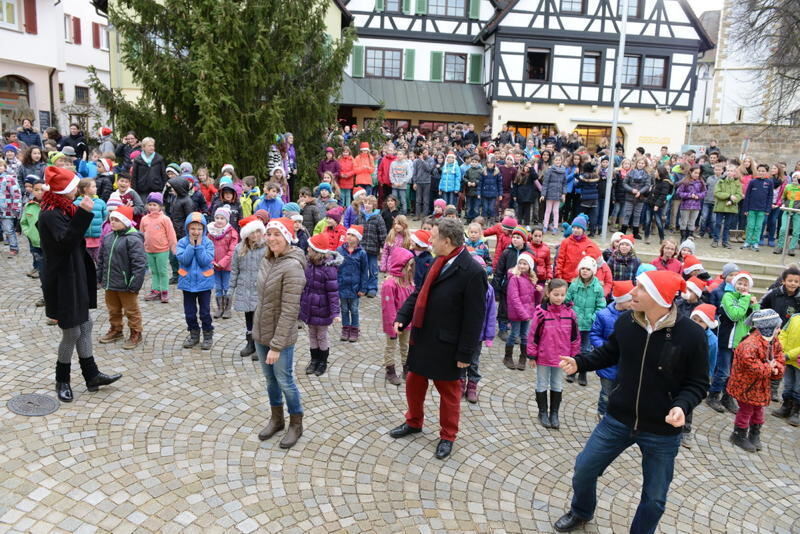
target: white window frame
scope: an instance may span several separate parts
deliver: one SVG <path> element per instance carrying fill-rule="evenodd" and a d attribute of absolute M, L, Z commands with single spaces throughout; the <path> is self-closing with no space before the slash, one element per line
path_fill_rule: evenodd
<path fill-rule="evenodd" d="M 451 17 L 464 17 L 466 12 L 466 2 L 463 0 L 429 0 L 428 5 L 428 15 Z M 436 2 L 436 6 L 434 6 L 434 2 Z"/>
<path fill-rule="evenodd" d="M 99 49 L 104 51 L 108 51 L 109 49 L 110 38 L 107 25 L 100 24 L 99 27 L 100 46 Z"/>
<path fill-rule="evenodd" d="M 0 28 L 15 30 L 19 31 L 21 26 L 20 5 L 18 0 L 0 0 L 0 23 Z M 7 11 L 10 6 L 13 10 L 15 22 L 11 23 L 6 22 L 5 17 Z"/>
<path fill-rule="evenodd" d="M 72 16 L 68 14 L 64 14 L 64 22 L 65 42 L 71 44 L 75 41 L 74 40 Z"/>

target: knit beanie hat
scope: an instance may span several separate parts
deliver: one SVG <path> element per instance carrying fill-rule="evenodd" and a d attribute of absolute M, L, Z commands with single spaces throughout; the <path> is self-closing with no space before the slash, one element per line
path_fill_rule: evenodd
<path fill-rule="evenodd" d="M 443 199 L 439 198 L 439 199 L 434 200 L 433 205 L 435 207 L 439 207 L 443 209 L 446 208 L 446 201 Z M 516 224 L 515 222 L 514 227 Z"/>
<path fill-rule="evenodd" d="M 527 263 L 531 272 L 535 272 L 535 259 L 529 252 L 524 252 L 519 255 L 517 262 L 518 266 L 522 262 Z"/>
<path fill-rule="evenodd" d="M 515 226 L 511 232 L 512 238 L 515 234 L 520 236 L 525 240 L 527 241 L 528 237 L 528 233 L 526 229 L 524 227 L 520 226 Z"/>
<path fill-rule="evenodd" d="M 46 185 L 48 186 L 50 192 L 61 195 L 68 194 L 76 189 L 81 177 L 72 170 L 53 166 L 49 166 L 45 170 L 44 176 Z"/>
<path fill-rule="evenodd" d="M 574 227 L 576 226 L 581 228 L 585 231 L 587 229 L 587 225 L 586 221 L 583 217 L 579 216 L 572 221 L 571 226 Z"/>
<path fill-rule="evenodd" d="M 294 224 L 290 219 L 284 218 L 278 218 L 276 219 L 272 219 L 267 223 L 266 228 L 267 230 L 272 229 L 278 230 L 287 242 L 291 244 L 296 243 L 296 239 L 294 229 Z"/>
<path fill-rule="evenodd" d="M 123 203 L 120 196 L 118 192 L 113 192 L 106 203 L 106 207 L 109 212 L 117 209 L 124 204 Z"/>
<path fill-rule="evenodd" d="M 507 216 L 502 219 L 501 225 L 504 230 L 512 231 L 517 227 L 518 223 L 516 219 L 512 217 Z"/>
<path fill-rule="evenodd" d="M 33 185 L 41 182 L 41 178 L 37 175 L 33 174 L 28 174 L 24 179 L 23 183 L 25 184 L 29 184 Z"/>
<path fill-rule="evenodd" d="M 319 253 L 323 254 L 327 254 L 332 252 L 328 247 L 328 238 L 321 233 L 315 235 L 309 239 L 308 244 L 310 248 Z"/>
<path fill-rule="evenodd" d="M 282 211 L 287 212 L 300 213 L 301 210 L 300 205 L 294 202 L 290 202 L 285 204 L 284 204 L 282 208 Z"/>
<path fill-rule="evenodd" d="M 735 286 L 738 281 L 743 278 L 749 281 L 750 288 L 752 288 L 754 284 L 753 279 L 749 272 L 745 271 L 741 271 L 736 275 L 734 276 L 731 282 L 731 285 Z"/>
<path fill-rule="evenodd" d="M 352 235 L 356 237 L 360 242 L 363 238 L 364 231 L 363 226 L 359 225 L 351 225 L 349 229 L 346 232 L 347 235 Z"/>
<path fill-rule="evenodd" d="M 194 169 L 192 163 L 185 161 L 180 164 L 180 173 L 183 174 L 193 174 Z"/>
<path fill-rule="evenodd" d="M 693 255 L 689 255 L 684 259 L 683 266 L 683 273 L 687 275 L 695 271 L 703 271 L 704 269 L 699 259 Z"/>
<path fill-rule="evenodd" d="M 687 290 L 689 290 L 696 294 L 698 298 L 702 297 L 703 291 L 708 286 L 706 282 L 696 277 L 691 277 L 686 282 Z"/>
<path fill-rule="evenodd" d="M 615 242 L 616 240 L 618 244 L 618 241 L 623 237 L 623 233 L 618 231 L 619 232 L 614 232 L 611 237 L 611 243 Z"/>
<path fill-rule="evenodd" d="M 629 280 L 622 280 L 613 282 L 612 294 L 615 302 L 620 304 L 632 300 L 632 291 L 634 288 L 633 282 Z"/>
<path fill-rule="evenodd" d="M 646 264 L 640 264 L 640 265 L 637 269 L 636 276 L 637 276 L 645 272 L 654 271 L 658 269 L 653 265 L 648 263 L 644 263 Z"/>
<path fill-rule="evenodd" d="M 318 191 L 326 190 L 330 193 L 332 193 L 332 187 L 329 183 L 325 182 L 321 182 L 318 186 Z"/>
<path fill-rule="evenodd" d="M 671 271 L 661 271 L 657 270 L 644 273 L 637 277 L 637 284 L 641 286 L 653 299 L 658 305 L 667 308 L 671 307 L 675 298 L 678 293 L 685 291 L 687 285 L 680 275 Z"/>
<path fill-rule="evenodd" d="M 15 145 L 11 144 L 8 144 L 3 147 L 3 152 L 5 155 L 5 152 L 12 151 L 17 155 L 18 149 Z"/>
<path fill-rule="evenodd" d="M 180 166 L 176 163 L 170 163 L 166 168 L 165 172 L 168 173 L 172 172 L 171 173 L 175 174 L 175 176 L 179 176 L 181 175 L 181 171 Z"/>
<path fill-rule="evenodd" d="M 622 244 L 623 243 L 627 243 L 632 247 L 634 246 L 635 242 L 634 236 L 629 234 L 626 234 L 621 236 L 618 243 L 618 246 Z"/>
<path fill-rule="evenodd" d="M 263 222 L 254 215 L 252 215 L 239 221 L 240 231 L 240 236 L 242 241 L 257 231 L 266 232 L 266 228 Z"/>
<path fill-rule="evenodd" d="M 133 208 L 129 206 L 121 206 L 109 214 L 109 219 L 116 219 L 121 222 L 127 227 L 130 228 L 133 224 L 134 213 L 133 212 Z"/>
<path fill-rule="evenodd" d="M 690 249 L 692 255 L 696 254 L 696 245 L 693 239 L 691 238 L 687 238 L 686 240 L 681 243 L 678 249 L 679 253 L 681 249 L 686 248 Z"/>
<path fill-rule="evenodd" d="M 709 328 L 713 329 L 718 326 L 718 322 L 715 320 L 717 309 L 716 307 L 710 304 L 699 304 L 692 312 L 690 316 L 692 318 L 697 317 L 701 319 Z"/>
<path fill-rule="evenodd" d="M 231 210 L 226 206 L 222 206 L 218 208 L 217 209 L 214 214 L 215 217 L 220 216 L 224 217 L 227 222 L 230 222 Z"/>
<path fill-rule="evenodd" d="M 339 207 L 338 207 L 330 209 L 326 213 L 326 217 L 328 217 L 335 221 L 337 225 L 341 222 L 342 213 Z"/>
<path fill-rule="evenodd" d="M 270 220 L 271 218 L 268 211 L 261 209 L 259 209 L 253 214 L 266 225 Z"/>
<path fill-rule="evenodd" d="M 431 239 L 431 235 L 428 231 L 420 229 L 421 230 L 417 230 L 411 234 L 411 239 L 413 243 L 422 248 L 429 249 L 432 247 Z"/>
<path fill-rule="evenodd" d="M 230 164 L 224 164 L 221 169 L 220 174 L 224 174 L 226 172 L 231 172 L 232 174 L 235 173 L 234 165 Z"/>
<path fill-rule="evenodd" d="M 163 205 L 163 197 L 162 193 L 155 192 L 151 192 L 147 197 L 147 203 L 151 202 L 156 203 L 160 205 Z"/>
<path fill-rule="evenodd" d="M 762 309 L 751 314 L 745 321 L 746 326 L 752 329 L 753 328 L 758 329 L 762 336 L 767 337 L 772 337 L 775 333 L 776 329 L 780 327 L 782 323 L 780 316 L 777 312 L 771 309 Z"/>
<path fill-rule="evenodd" d="M 723 280 L 732 274 L 740 271 L 738 265 L 732 262 L 729 262 L 724 265 L 722 269 L 722 278 Z"/>
<path fill-rule="evenodd" d="M 593 275 L 596 274 L 598 268 L 597 261 L 593 258 L 589 256 L 584 256 L 579 262 L 577 270 L 579 275 L 581 268 L 589 268 Z"/>

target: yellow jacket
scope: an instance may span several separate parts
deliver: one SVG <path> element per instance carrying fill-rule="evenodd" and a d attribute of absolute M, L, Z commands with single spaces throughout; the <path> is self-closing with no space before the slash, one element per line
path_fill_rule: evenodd
<path fill-rule="evenodd" d="M 798 355 L 800 355 L 800 314 L 793 314 L 785 328 L 780 331 L 778 338 L 784 351 L 786 364 L 800 369 L 800 364 L 798 361 Z"/>

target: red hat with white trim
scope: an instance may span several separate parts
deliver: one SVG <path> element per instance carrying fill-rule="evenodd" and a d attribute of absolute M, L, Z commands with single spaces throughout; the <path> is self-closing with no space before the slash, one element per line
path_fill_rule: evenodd
<path fill-rule="evenodd" d="M 254 214 L 239 221 L 240 231 L 240 237 L 242 241 L 246 240 L 251 235 L 258 230 L 265 234 L 266 229 L 265 224 L 258 218 Z"/>
<path fill-rule="evenodd" d="M 363 226 L 359 225 L 351 225 L 349 229 L 346 232 L 346 234 L 351 235 L 353 235 L 358 238 L 360 242 L 363 238 L 363 233 L 364 231 Z"/>
<path fill-rule="evenodd" d="M 109 214 L 109 219 L 116 219 L 121 222 L 127 227 L 129 228 L 133 226 L 134 212 L 132 207 L 123 205 L 119 207 L 113 211 Z"/>
<path fill-rule="evenodd" d="M 634 288 L 633 282 L 629 280 L 614 281 L 612 290 L 614 301 L 619 304 L 632 300 L 632 292 Z"/>
<path fill-rule="evenodd" d="M 328 247 L 328 238 L 324 234 L 320 233 L 311 237 L 308 242 L 310 248 L 319 253 L 323 254 L 327 254 L 332 252 Z"/>
<path fill-rule="evenodd" d="M 276 218 L 269 221 L 266 226 L 267 230 L 272 229 L 278 230 L 288 243 L 292 244 L 298 242 L 295 236 L 293 220 L 286 218 Z"/>
<path fill-rule="evenodd" d="M 353 198 L 354 200 L 361 197 L 365 197 L 366 195 L 366 191 L 364 188 L 360 187 L 355 187 L 353 190 Z"/>
<path fill-rule="evenodd" d="M 706 282 L 696 277 L 691 277 L 686 283 L 687 289 L 695 293 L 698 297 L 698 298 L 702 297 L 703 291 L 708 286 Z"/>
<path fill-rule="evenodd" d="M 428 249 L 432 248 L 431 235 L 428 231 L 419 229 L 411 234 L 411 239 L 413 243 L 420 247 Z"/>
<path fill-rule="evenodd" d="M 680 275 L 671 271 L 650 271 L 640 274 L 637 278 L 637 284 L 643 288 L 658 305 L 667 308 L 671 307 L 677 294 L 686 290 L 686 284 Z"/>
<path fill-rule="evenodd" d="M 684 260 L 683 265 L 683 273 L 687 275 L 695 271 L 703 271 L 704 269 L 703 265 L 697 257 L 693 255 L 687 255 Z"/>
<path fill-rule="evenodd" d="M 716 307 L 710 304 L 701 304 L 692 311 L 690 318 L 699 317 L 708 327 L 713 329 L 718 326 L 718 321 L 715 320 L 717 309 Z"/>
<path fill-rule="evenodd" d="M 635 243 L 635 239 L 633 235 L 627 234 L 628 235 L 624 235 L 620 236 L 617 247 L 618 246 L 623 243 L 626 242 L 632 247 L 633 247 Z"/>
<path fill-rule="evenodd" d="M 66 168 L 62 168 L 53 166 L 48 166 L 45 170 L 45 182 L 48 187 L 50 192 L 61 195 L 68 194 L 77 188 L 78 183 L 81 177 L 73 171 Z"/>
<path fill-rule="evenodd" d="M 359 146 L 359 149 L 362 150 L 370 150 L 370 146 L 368 142 L 361 142 Z"/>
<path fill-rule="evenodd" d="M 741 271 L 732 278 L 731 284 L 735 287 L 738 280 L 744 278 L 748 280 L 751 288 L 754 284 L 753 278 L 749 272 L 745 271 Z"/>

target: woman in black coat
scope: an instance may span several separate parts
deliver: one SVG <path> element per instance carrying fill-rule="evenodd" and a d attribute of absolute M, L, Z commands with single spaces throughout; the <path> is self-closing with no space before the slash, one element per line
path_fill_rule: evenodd
<path fill-rule="evenodd" d="M 155 139 L 148 137 L 143 139 L 141 143 L 142 151 L 133 162 L 131 171 L 132 187 L 143 199 L 147 198 L 149 194 L 154 192 L 162 193 L 167 182 L 166 169 L 166 162 L 162 156 L 155 152 Z"/>
<path fill-rule="evenodd" d="M 119 379 L 121 375 L 110 376 L 100 373 L 93 358 L 91 336 L 93 323 L 88 311 L 97 307 L 97 280 L 94 263 L 86 251 L 84 236 L 93 219 L 93 200 L 85 195 L 79 207 L 73 204 L 79 179 L 74 170 L 51 166 L 45 170 L 45 180 L 50 189 L 43 195 L 38 226 L 44 258 L 43 290 L 47 317 L 57 320 L 62 332 L 56 367 L 56 389 L 58 397 L 62 402 L 71 402 L 73 398 L 70 382 L 70 370 L 72 354 L 77 347 L 81 369 L 89 391 L 97 391 L 99 386 L 111 384 Z"/>
<path fill-rule="evenodd" d="M 535 167 L 531 162 L 527 162 L 524 166 L 522 170 L 517 176 L 512 187 L 512 197 L 517 207 L 517 216 L 520 225 L 525 226 L 532 224 L 539 224 L 538 211 L 539 199 L 541 192 L 541 186 L 540 179 Z"/>

